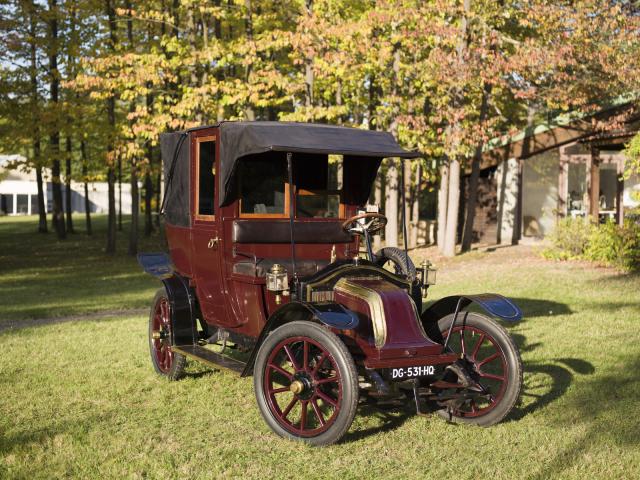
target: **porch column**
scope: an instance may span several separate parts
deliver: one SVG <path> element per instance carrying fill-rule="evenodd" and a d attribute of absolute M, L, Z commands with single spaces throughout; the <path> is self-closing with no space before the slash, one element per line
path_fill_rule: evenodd
<path fill-rule="evenodd" d="M 565 217 L 568 213 L 568 196 L 569 198 L 568 184 L 569 156 L 567 152 L 567 147 L 566 145 L 559 148 L 559 164 L 558 187 L 558 192 L 557 213 L 558 219 Z"/>
<path fill-rule="evenodd" d="M 595 222 L 599 223 L 599 207 L 600 185 L 600 153 L 598 149 L 592 146 L 591 149 L 590 174 L 589 191 L 589 213 Z"/>
<path fill-rule="evenodd" d="M 624 208 L 623 204 L 624 192 L 624 182 L 623 178 L 624 168 L 624 158 L 619 158 L 617 162 L 617 178 L 616 201 L 616 221 L 618 225 L 622 226 L 624 222 Z"/>
<path fill-rule="evenodd" d="M 497 243 L 502 244 L 516 244 L 520 237 L 519 234 L 520 223 L 518 219 L 520 215 L 518 205 L 520 195 L 519 186 L 520 188 L 519 160 L 515 158 L 504 159 L 498 166 L 496 171 L 497 185 Z"/>

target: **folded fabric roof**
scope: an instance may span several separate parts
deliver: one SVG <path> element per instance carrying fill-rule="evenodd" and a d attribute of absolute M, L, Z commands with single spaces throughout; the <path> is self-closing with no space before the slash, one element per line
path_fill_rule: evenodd
<path fill-rule="evenodd" d="M 170 133 L 161 135 L 161 143 L 166 175 L 174 154 L 172 150 L 177 146 L 181 147 L 177 154 L 176 177 L 188 177 L 188 146 L 179 145 L 179 137 L 189 132 L 212 127 L 219 127 L 219 150 L 220 160 L 219 182 L 220 189 L 219 202 L 221 206 L 227 201 L 233 176 L 239 159 L 245 156 L 271 151 L 313 154 L 335 154 L 353 157 L 369 158 L 375 163 L 376 170 L 380 159 L 388 157 L 415 158 L 422 156 L 417 152 L 409 152 L 399 146 L 391 133 L 323 124 L 257 121 L 259 122 L 222 122 L 217 125 L 199 127 L 183 132 Z M 171 207 L 167 206 L 168 214 Z"/>

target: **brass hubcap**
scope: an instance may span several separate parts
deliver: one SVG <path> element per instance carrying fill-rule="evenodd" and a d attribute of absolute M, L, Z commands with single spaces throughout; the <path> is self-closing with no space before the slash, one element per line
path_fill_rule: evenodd
<path fill-rule="evenodd" d="M 290 391 L 297 395 L 299 395 L 304 390 L 304 386 L 303 382 L 299 380 L 294 380 L 290 385 Z"/>

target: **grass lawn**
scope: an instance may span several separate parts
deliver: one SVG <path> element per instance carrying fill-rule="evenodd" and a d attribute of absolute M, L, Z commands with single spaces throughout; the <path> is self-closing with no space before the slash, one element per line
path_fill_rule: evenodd
<path fill-rule="evenodd" d="M 123 310 L 147 307 L 157 287 L 157 282 L 142 272 L 135 258 L 127 256 L 129 217 L 124 218 L 123 232 L 118 232 L 117 244 L 118 254 L 114 256 L 105 255 L 104 250 L 106 243 L 106 215 L 93 215 L 94 236 L 90 237 L 84 233 L 84 216 L 74 216 L 75 226 L 81 233 L 69 234 L 66 241 L 58 241 L 54 232 L 44 235 L 35 233 L 37 228 L 37 217 L 0 217 L 0 323 L 25 319 L 55 317 L 109 310 Z M 140 250 L 162 251 L 158 234 L 148 239 L 141 235 Z"/>
<path fill-rule="evenodd" d="M 178 382 L 168 382 L 153 373 L 147 349 L 145 316 L 72 322 L 0 332 L 0 478 L 339 478 L 637 478 L 640 474 L 640 373 L 638 319 L 640 315 L 640 277 L 578 263 L 554 263 L 539 258 L 525 246 L 488 253 L 474 253 L 440 263 L 439 284 L 432 289 L 433 298 L 456 292 L 496 291 L 515 298 L 525 312 L 525 320 L 510 330 L 521 349 L 525 372 L 525 388 L 522 403 L 507 422 L 486 429 L 448 424 L 438 417 L 416 418 L 411 409 L 383 412 L 362 406 L 343 443 L 317 450 L 281 439 L 272 434 L 259 415 L 253 394 L 252 380 L 190 364 L 190 376 Z M 108 277 L 116 272 L 138 287 L 132 305 L 146 305 L 156 285 L 137 278 L 133 262 L 117 259 L 119 269 L 100 259 L 100 241 L 90 255 L 101 267 L 75 257 L 73 268 L 48 270 L 47 274 L 84 289 L 66 304 L 69 311 L 84 300 L 87 311 L 100 308 L 103 293 L 117 298 L 118 283 Z M 10 257 L 12 268 L 2 265 L 1 293 L 12 314 L 31 312 L 40 316 L 38 294 L 30 292 L 29 273 L 38 271 L 38 261 Z M 18 282 L 32 304 L 28 306 L 4 293 Z M 2 233 L 2 245 L 13 244 L 14 255 L 29 237 L 27 224 L 19 226 L 24 241 L 6 241 L 7 228 Z M 84 286 L 99 269 L 106 287 L 98 283 Z M 113 297 L 110 304 L 117 309 L 123 304 Z M 22 246 L 34 253 L 41 251 L 34 246 Z M 50 235 L 51 249 L 60 248 Z M 5 279 L 7 269 L 16 282 Z M 7 305 L 2 306 L 2 317 L 7 317 Z M 418 251 L 416 257 L 432 252 Z"/>

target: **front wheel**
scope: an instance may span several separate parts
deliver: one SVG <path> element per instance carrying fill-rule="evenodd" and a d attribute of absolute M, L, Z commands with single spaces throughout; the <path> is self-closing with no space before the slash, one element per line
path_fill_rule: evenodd
<path fill-rule="evenodd" d="M 501 421 L 508 415 L 519 399 L 523 381 L 523 369 L 519 351 L 512 338 L 504 328 L 493 320 L 483 315 L 470 312 L 460 312 L 454 326 L 447 346 L 461 357 L 453 369 L 449 369 L 445 375 L 441 395 L 452 397 L 458 395 L 458 399 L 449 401 L 447 407 L 437 412 L 449 421 L 486 426 L 493 425 Z M 452 314 L 438 320 L 438 328 L 446 340 L 453 316 Z"/>
<path fill-rule="evenodd" d="M 270 333 L 257 354 L 254 372 L 254 386 L 258 406 L 266 422 L 274 432 L 285 438 L 303 441 L 315 446 L 329 445 L 338 441 L 346 433 L 354 418 L 358 400 L 358 376 L 352 356 L 338 337 L 326 328 L 314 323 L 303 321 L 296 321 L 284 325 Z"/>

